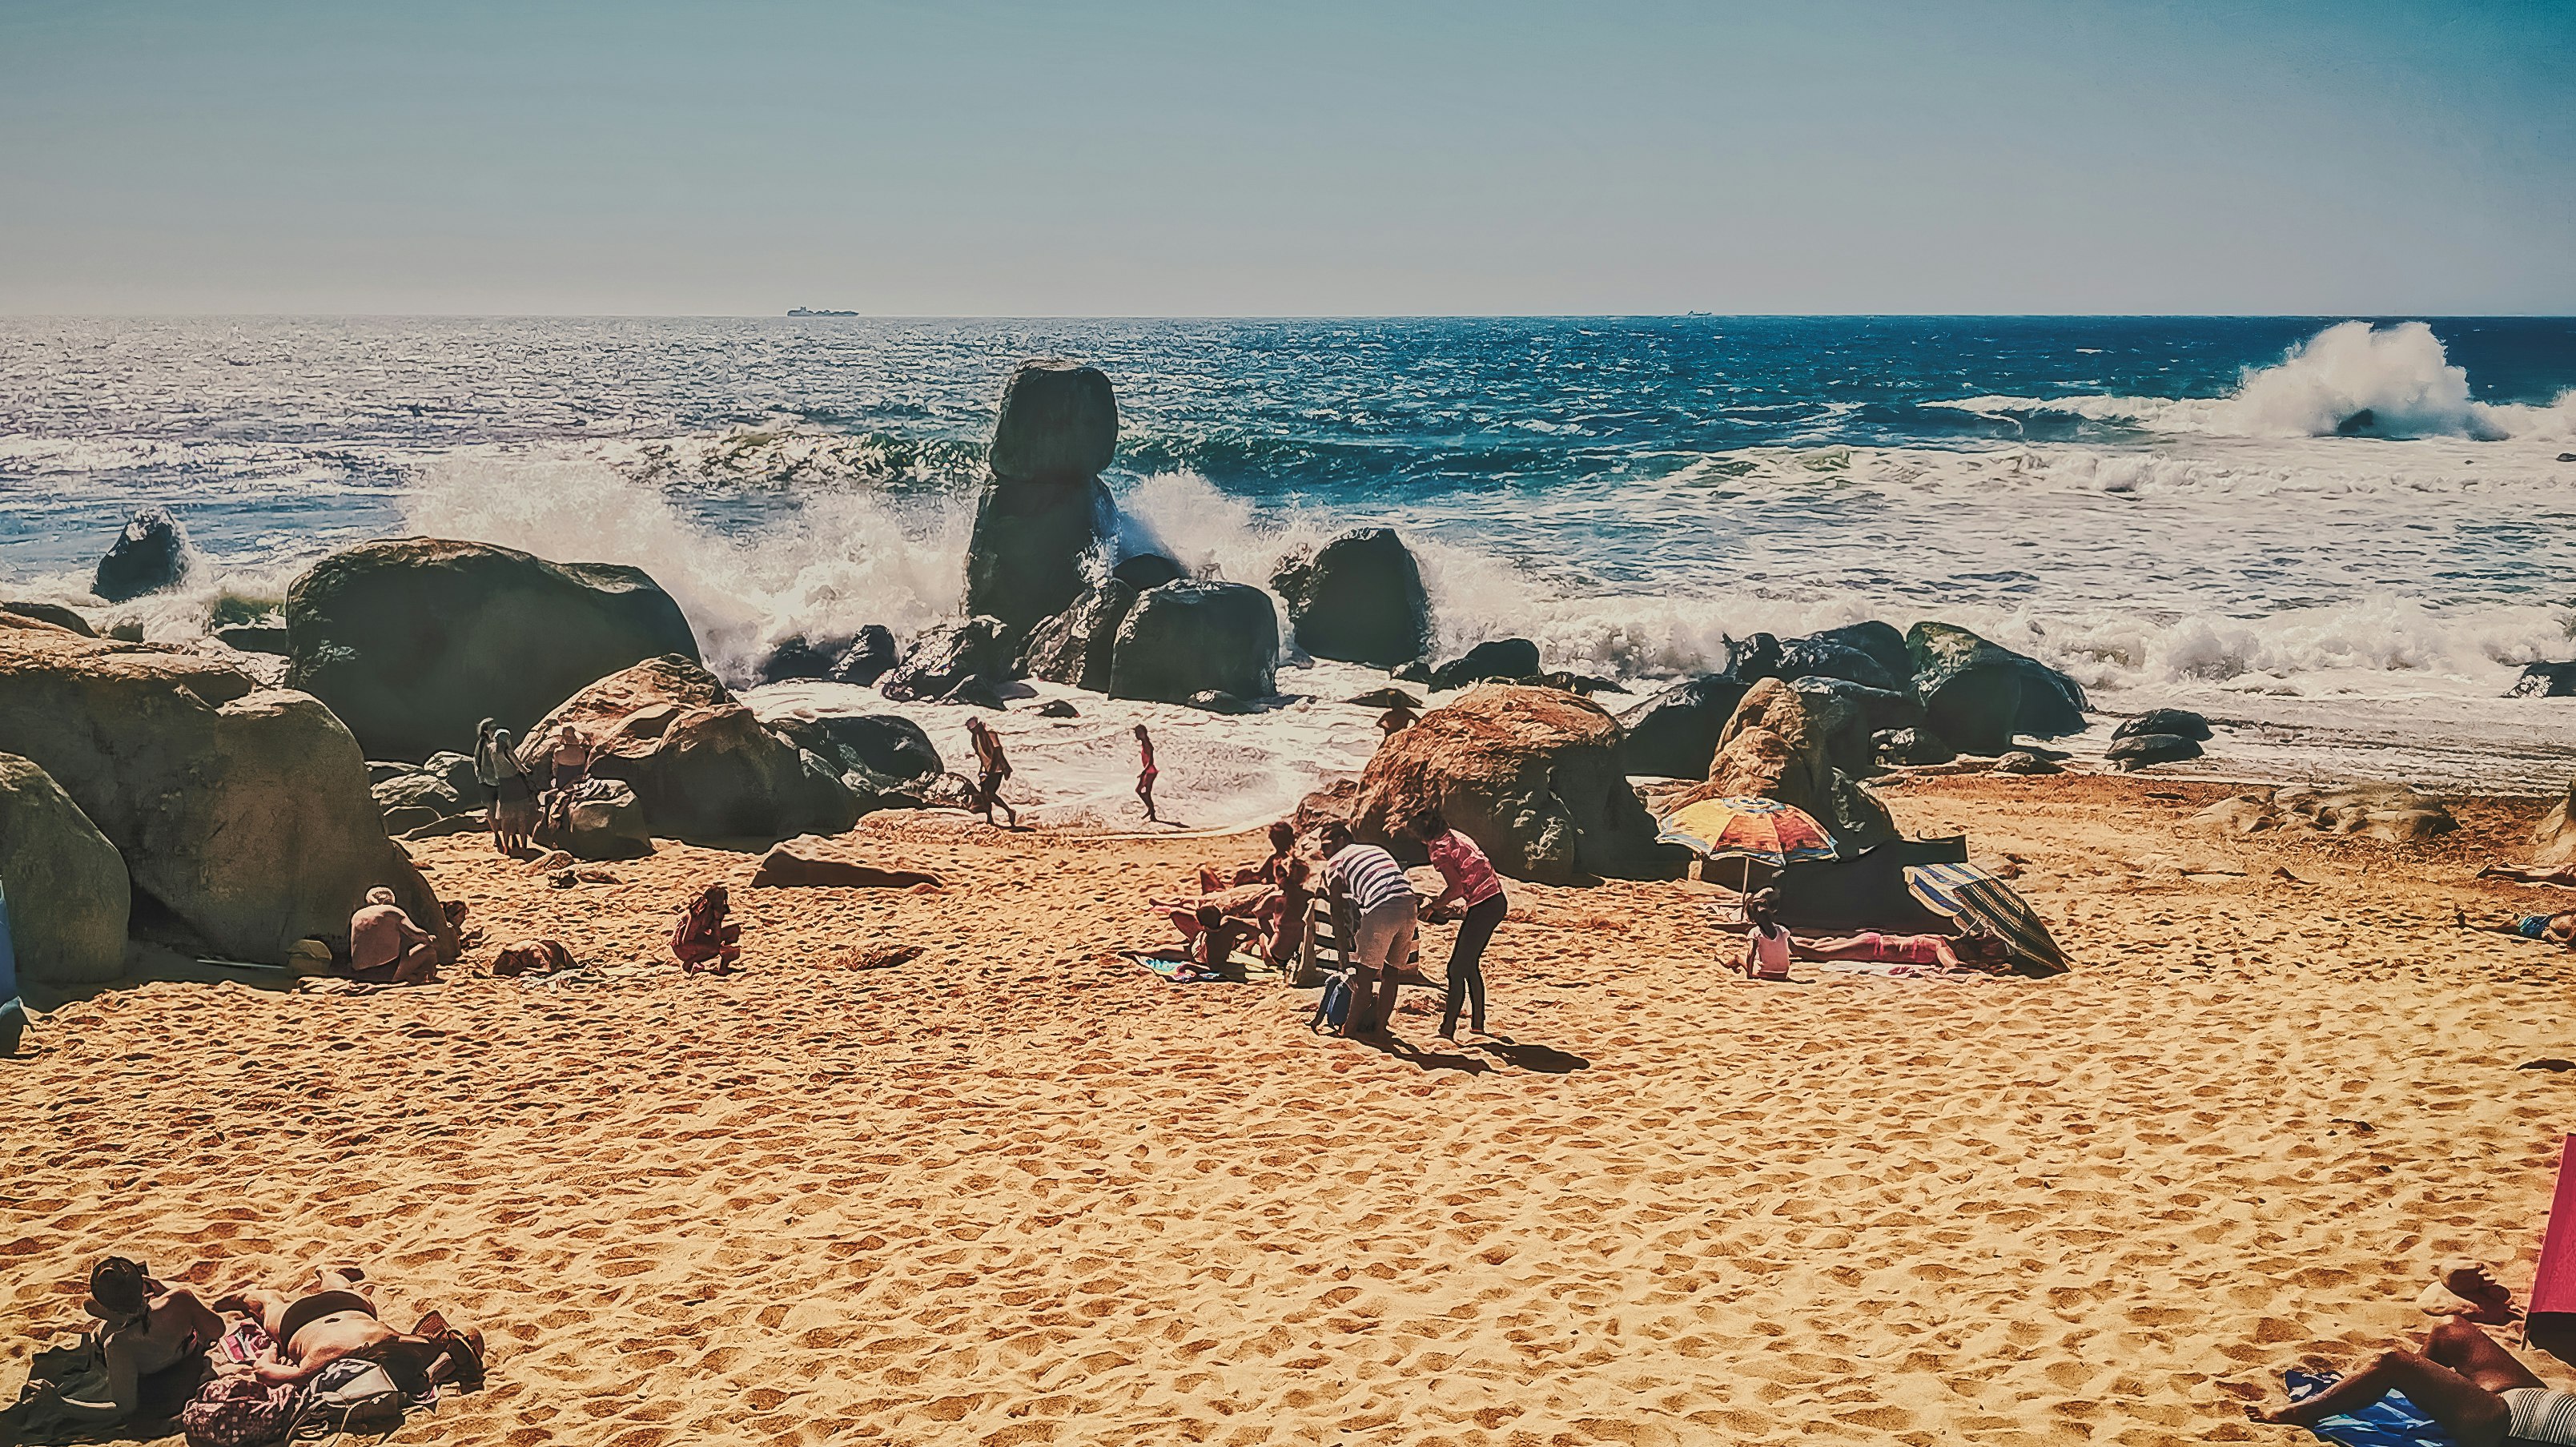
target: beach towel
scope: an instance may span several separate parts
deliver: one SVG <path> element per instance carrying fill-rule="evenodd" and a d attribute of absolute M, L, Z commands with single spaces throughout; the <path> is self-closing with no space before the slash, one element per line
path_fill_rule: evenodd
<path fill-rule="evenodd" d="M 1966 977 L 1952 974 L 1937 967 L 1904 963 L 1847 960 L 1810 961 L 1820 971 L 1838 974 L 1886 979 L 1956 982 Z"/>
<path fill-rule="evenodd" d="M 0 1056 L 15 1055 L 21 1045 L 26 1018 L 17 980 L 13 945 L 10 932 L 5 886 L 0 886 Z"/>
<path fill-rule="evenodd" d="M 1207 983 L 1248 983 L 1275 982 L 1282 977 L 1282 971 L 1261 961 L 1257 955 L 1237 955 L 1229 963 L 1229 969 L 1240 967 L 1240 980 L 1230 976 L 1202 977 L 1186 980 L 1177 978 L 1178 972 L 1190 963 L 1184 948 L 1175 946 L 1153 951 L 1128 950 L 1120 953 L 1167 983 L 1182 984 Z"/>
<path fill-rule="evenodd" d="M 2328 1417 L 2312 1429 L 2318 1437 L 2349 1447 L 2457 1447 L 2456 1439 L 2400 1392 L 2392 1390 L 2375 1402 L 2355 1412 Z M 2304 1401 L 2340 1381 L 2340 1375 L 2291 1369 L 2283 1372 L 2285 1386 L 2292 1401 Z"/>

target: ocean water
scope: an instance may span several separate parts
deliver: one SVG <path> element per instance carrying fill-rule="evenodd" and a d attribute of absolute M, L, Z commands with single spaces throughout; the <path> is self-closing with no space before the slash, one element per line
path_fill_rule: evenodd
<path fill-rule="evenodd" d="M 2111 711 L 2182 703 L 2230 722 L 2212 767 L 2260 775 L 2405 777 L 2452 787 L 2561 788 L 2576 761 L 2576 701 L 2502 701 L 2519 663 L 2575 656 L 2576 319 L 1686 318 L 1650 319 L 1274 321 L 895 321 L 864 319 L 0 319 L 0 590 L 82 603 L 93 564 L 131 507 L 161 503 L 183 518 L 197 556 L 189 588 L 120 610 L 163 639 L 275 602 L 302 565 L 354 538 L 424 531 L 647 567 L 683 602 L 717 665 L 739 677 L 775 637 L 883 622 L 905 634 L 954 609 L 978 463 L 1002 378 L 1024 356 L 1071 355 L 1103 366 L 1118 385 L 1124 428 L 1112 483 L 1135 531 L 1220 576 L 1262 583 L 1281 554 L 1357 523 L 1392 523 L 1423 553 L 1444 650 L 1507 634 L 1537 639 L 1553 665 L 1648 682 L 1720 661 L 1728 634 L 1943 617 L 2067 668 Z"/>

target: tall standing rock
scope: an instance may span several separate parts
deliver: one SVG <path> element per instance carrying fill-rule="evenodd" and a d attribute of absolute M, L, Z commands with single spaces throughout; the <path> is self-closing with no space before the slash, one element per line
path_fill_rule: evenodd
<path fill-rule="evenodd" d="M 2034 660 L 1951 624 L 1919 621 L 1907 634 L 1915 691 L 1921 697 L 1929 725 L 1954 746 L 1971 753 L 1992 754 L 2009 749 L 2016 734 L 2048 739 L 2080 732 L 2086 727 L 2084 691 L 2073 679 Z"/>
<path fill-rule="evenodd" d="M 1006 385 L 987 461 L 991 476 L 980 498 L 967 558 L 966 613 L 1000 618 L 1014 639 L 1071 605 L 1087 588 L 1084 560 L 1115 527 L 1115 505 L 1097 476 L 1113 458 L 1119 428 L 1112 384 L 1099 369 L 1065 360 L 1043 359 L 1023 363 Z"/>
<path fill-rule="evenodd" d="M 1311 554 L 1294 557 L 1277 569 L 1271 582 L 1286 603 L 1292 632 L 1297 645 L 1312 656 L 1392 668 L 1424 656 L 1430 644 L 1431 607 L 1416 559 L 1392 529 L 1370 528 L 1343 533 Z"/>
<path fill-rule="evenodd" d="M 645 659 L 674 653 L 696 662 L 697 642 L 678 605 L 641 569 L 603 564 L 559 564 L 508 548 L 451 540 L 413 538 L 366 543 L 328 556 L 291 584 L 286 602 L 290 686 L 312 693 L 339 715 L 372 759 L 420 760 L 437 751 L 469 748 L 482 717 L 520 733 L 587 684 Z"/>

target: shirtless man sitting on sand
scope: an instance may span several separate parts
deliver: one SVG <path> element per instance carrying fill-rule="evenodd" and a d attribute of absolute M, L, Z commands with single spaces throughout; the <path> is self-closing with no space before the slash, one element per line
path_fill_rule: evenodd
<path fill-rule="evenodd" d="M 436 1312 L 425 1318 L 412 1333 L 398 1333 L 379 1320 L 372 1302 L 355 1289 L 363 1274 L 351 1269 L 317 1269 L 318 1292 L 293 1300 L 280 1293 L 249 1288 L 216 1301 L 219 1310 L 238 1310 L 257 1318 L 274 1343 L 271 1353 L 252 1363 L 222 1369 L 234 1373 L 247 1372 L 264 1385 L 305 1381 L 333 1361 L 354 1355 L 381 1364 L 406 1392 L 414 1393 L 432 1383 L 454 1379 L 469 1390 L 481 1384 L 483 1343 L 478 1331 L 456 1332 Z"/>
<path fill-rule="evenodd" d="M 390 978 L 393 983 L 416 983 L 432 977 L 438 962 L 436 937 L 420 929 L 398 905 L 394 890 L 382 886 L 369 890 L 366 903 L 351 919 L 351 973 L 362 979 Z"/>
<path fill-rule="evenodd" d="M 2301 1401 L 2271 1408 L 2246 1406 L 2247 1417 L 2256 1422 L 2307 1427 L 2331 1416 L 2365 1407 L 2395 1388 L 2452 1434 L 2463 1447 L 2497 1447 L 2510 1441 L 2576 1445 L 2576 1394 L 2554 1391 L 2476 1326 L 2456 1318 L 2433 1329 L 2420 1352 L 2392 1348 L 2324 1390 Z"/>

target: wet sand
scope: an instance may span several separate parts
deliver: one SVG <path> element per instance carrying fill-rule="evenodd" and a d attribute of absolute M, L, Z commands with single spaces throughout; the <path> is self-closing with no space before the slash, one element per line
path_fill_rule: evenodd
<path fill-rule="evenodd" d="M 2205 840 L 2177 823 L 2222 788 L 2143 779 L 1925 780 L 1887 795 L 1909 831 L 1969 830 L 1980 862 L 2009 861 L 2079 967 L 2059 980 L 1748 982 L 1721 974 L 1699 886 L 1522 887 L 1487 959 L 1498 1043 L 1440 1046 L 1434 993 L 1408 991 L 1398 1052 L 1308 1035 L 1309 995 L 1272 986 L 1167 986 L 1109 952 L 1161 938 L 1141 904 L 1204 860 L 1249 861 L 1256 841 L 1003 835 L 944 816 L 874 816 L 842 848 L 944 876 L 941 892 L 743 889 L 756 857 L 676 846 L 561 890 L 465 837 L 419 847 L 435 881 L 494 936 L 441 985 L 360 994 L 160 983 L 98 995 L 43 1020 L 34 1059 L 0 1066 L 8 1110 L 0 1377 L 14 1386 L 40 1337 L 76 1326 L 87 1265 L 116 1250 L 205 1289 L 341 1261 L 366 1266 L 392 1318 L 435 1304 L 490 1333 L 493 1385 L 403 1429 L 405 1442 L 753 1442 L 2056 1443 L 2307 1439 L 2240 1419 L 2285 1365 L 2340 1358 L 2428 1325 L 2411 1303 L 2438 1258 L 2476 1255 L 2527 1285 L 2576 1077 L 2515 1067 L 2570 1053 L 2566 954 L 2450 927 L 2451 912 L 2576 900 L 2576 892 L 2471 883 L 2477 863 L 2515 848 L 2539 802 L 2462 805 L 2464 834 L 2413 852 L 2357 840 Z M 749 968 L 722 980 L 646 968 L 693 885 L 732 880 Z M 491 943 L 550 933 L 604 971 L 546 985 L 486 977 Z M 848 947 L 914 943 L 927 953 L 894 969 L 843 968 Z"/>

